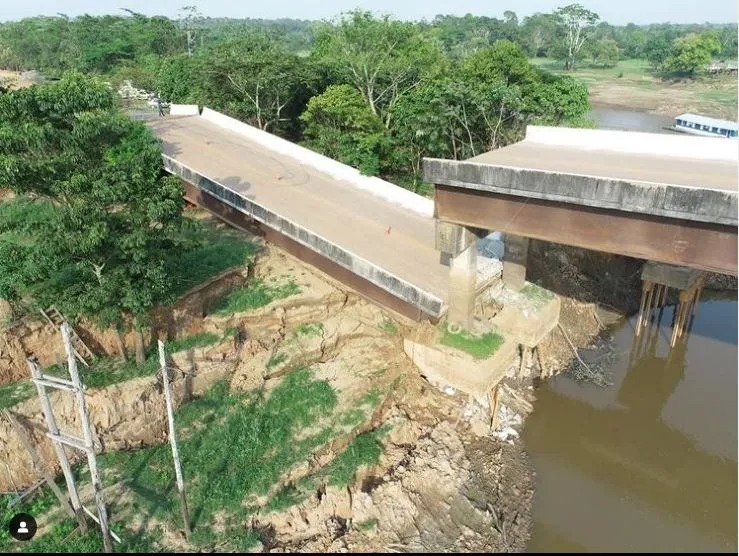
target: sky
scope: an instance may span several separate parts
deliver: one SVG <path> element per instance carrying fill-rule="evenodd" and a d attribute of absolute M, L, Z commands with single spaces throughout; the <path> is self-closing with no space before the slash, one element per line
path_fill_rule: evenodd
<path fill-rule="evenodd" d="M 175 18 L 182 5 L 197 5 L 203 14 L 211 17 L 325 19 L 358 7 L 380 13 L 388 13 L 400 19 L 430 19 L 439 14 L 463 15 L 467 13 L 500 18 L 505 10 L 514 10 L 520 18 L 538 12 L 550 12 L 575 0 L 271 0 L 258 2 L 251 0 L 0 0 L 0 20 L 5 21 L 38 15 L 54 15 L 58 13 L 75 16 L 87 13 L 93 15 L 124 13 L 119 8 L 126 8 L 148 15 L 163 15 Z M 600 15 L 601 19 L 613 24 L 669 22 L 678 23 L 725 23 L 737 21 L 737 0 L 578 0 L 582 5 Z"/>

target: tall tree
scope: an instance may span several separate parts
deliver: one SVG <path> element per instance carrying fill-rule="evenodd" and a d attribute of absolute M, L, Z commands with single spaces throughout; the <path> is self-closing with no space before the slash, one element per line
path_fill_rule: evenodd
<path fill-rule="evenodd" d="M 180 185 L 176 179 L 162 177 L 160 144 L 142 123 L 132 121 L 116 109 L 113 94 L 103 83 L 72 74 L 58 82 L 0 94 L 0 187 L 9 188 L 19 194 L 48 200 L 53 207 L 51 218 L 40 227 L 29 244 L 16 250 L 28 264 L 0 265 L 0 272 L 14 277 L 13 295 L 22 296 L 32 290 L 35 300 L 43 305 L 54 303 L 71 315 L 89 315 L 105 326 L 132 322 L 140 337 L 152 306 L 172 299 L 166 266 L 179 245 L 173 233 L 181 225 L 183 203 Z M 137 358 L 140 362 L 144 352 L 137 351 Z"/>
<path fill-rule="evenodd" d="M 721 42 L 717 35 L 712 32 L 692 34 L 676 39 L 670 54 L 664 62 L 664 68 L 669 72 L 690 76 L 694 76 L 696 72 L 703 70 L 710 64 L 713 56 L 721 51 Z"/>
<path fill-rule="evenodd" d="M 244 120 L 261 129 L 275 132 L 292 118 L 297 118 L 303 106 L 297 106 L 312 78 L 310 65 L 307 61 L 287 52 L 277 40 L 260 33 L 251 32 L 245 35 L 224 42 L 212 48 L 199 59 L 199 86 L 201 100 Z"/>
<path fill-rule="evenodd" d="M 196 26 L 197 22 L 202 19 L 202 15 L 197 6 L 191 5 L 185 5 L 179 11 L 179 24 L 184 34 L 186 51 L 188 56 L 192 57 L 196 44 L 196 40 L 198 33 Z"/>
<path fill-rule="evenodd" d="M 600 39 L 592 44 L 590 51 L 594 65 L 605 67 L 614 67 L 618 62 L 620 53 L 617 42 L 612 39 Z"/>
<path fill-rule="evenodd" d="M 565 61 L 565 70 L 572 70 L 575 66 L 584 44 L 594 34 L 594 25 L 599 19 L 599 15 L 585 8 L 579 4 L 570 4 L 556 10 L 555 15 L 560 27 L 563 41 L 562 53 Z"/>
<path fill-rule="evenodd" d="M 557 20 L 553 14 L 537 13 L 524 18 L 521 28 L 521 43 L 524 47 L 530 56 L 546 56 L 556 36 L 557 30 Z"/>
<path fill-rule="evenodd" d="M 356 168 L 366 175 L 380 175 L 382 168 L 382 163 L 389 151 L 389 134 L 377 115 L 372 113 L 361 95 L 354 87 L 345 84 L 329 86 L 322 94 L 312 97 L 300 119 L 304 125 L 304 144 L 308 147 Z"/>
<path fill-rule="evenodd" d="M 437 69 L 442 61 L 442 54 L 435 45 L 420 34 L 412 23 L 391 20 L 388 16 L 376 18 L 369 12 L 355 11 L 343 16 L 334 26 L 324 26 L 317 39 L 315 53 L 317 58 L 332 69 L 343 80 L 355 86 L 367 103 L 371 111 L 382 119 L 385 125 L 389 128 L 393 107 L 401 97 L 417 86 L 428 75 Z"/>

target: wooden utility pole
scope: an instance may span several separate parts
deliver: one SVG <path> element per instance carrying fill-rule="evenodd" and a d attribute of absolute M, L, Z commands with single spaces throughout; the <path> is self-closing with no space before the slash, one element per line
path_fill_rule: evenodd
<path fill-rule="evenodd" d="M 48 429 L 48 435 L 51 439 L 64 476 L 72 508 L 77 518 L 79 527 L 82 532 L 87 532 L 87 523 L 79 496 L 69 460 L 66 453 L 64 445 L 79 446 L 72 438 L 65 435 L 61 435 L 57 425 L 45 387 L 49 387 L 71 391 L 75 388 L 71 382 L 51 377 L 44 377 L 37 363 L 31 359 L 26 359 L 37 389 L 42 409 Z"/>
<path fill-rule="evenodd" d="M 72 339 L 69 324 L 65 321 L 61 327 L 62 336 L 68 359 L 68 367 L 72 382 L 76 387 L 74 391 L 79 407 L 84 440 L 84 449 L 87 455 L 88 464 L 91 477 L 98 514 L 98 518 L 103 540 L 104 552 L 109 553 L 113 551 L 106 506 L 104 501 L 102 485 L 97 467 L 96 456 L 85 398 L 78 371 L 76 355 L 72 343 Z"/>
<path fill-rule="evenodd" d="M 171 388 L 168 366 L 166 362 L 166 356 L 164 344 L 160 339 L 158 345 L 159 357 L 165 396 L 169 433 L 169 438 L 172 450 L 174 464 L 183 522 L 186 538 L 189 542 L 191 536 L 190 519 L 187 504 L 183 477 L 176 438 Z"/>

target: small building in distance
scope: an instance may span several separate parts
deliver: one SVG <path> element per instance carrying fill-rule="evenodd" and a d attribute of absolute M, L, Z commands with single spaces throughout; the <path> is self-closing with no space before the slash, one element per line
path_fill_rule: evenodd
<path fill-rule="evenodd" d="M 674 130 L 695 135 L 705 136 L 735 138 L 739 137 L 739 126 L 738 122 L 687 113 L 676 117 L 675 120 Z"/>
<path fill-rule="evenodd" d="M 707 71 L 712 74 L 720 74 L 722 73 L 732 75 L 736 75 L 739 70 L 739 63 L 736 61 L 721 61 L 717 62 L 713 62 L 707 67 Z"/>

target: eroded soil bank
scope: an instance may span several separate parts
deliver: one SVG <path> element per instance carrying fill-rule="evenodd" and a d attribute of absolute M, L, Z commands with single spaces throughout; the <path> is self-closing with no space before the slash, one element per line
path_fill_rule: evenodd
<path fill-rule="evenodd" d="M 251 460 L 241 457 L 247 447 L 236 444 L 224 455 L 223 468 L 233 459 L 247 464 L 231 473 L 248 474 L 256 468 L 274 466 L 274 479 L 256 485 L 242 481 L 222 510 L 207 509 L 197 492 L 217 491 L 218 475 L 187 466 L 197 538 L 187 543 L 175 510 L 169 514 L 156 510 L 174 494 L 166 482 L 160 491 L 140 477 L 143 468 L 156 472 L 169 464 L 148 453 L 166 440 L 163 396 L 155 375 L 87 391 L 97 443 L 106 452 L 101 463 L 109 508 L 120 534 L 152 539 L 146 548 L 158 550 L 359 551 L 523 551 L 530 536 L 534 479 L 522 443 L 514 431 L 505 442 L 491 436 L 489 408 L 450 389 L 440 391 L 427 383 L 403 352 L 403 338 L 412 334 L 418 325 L 382 310 L 337 285 L 331 279 L 274 248 L 266 247 L 249 272 L 192 293 L 178 318 L 168 320 L 178 334 L 205 334 L 218 339 L 211 344 L 172 354 L 176 402 L 182 409 L 224 380 L 232 391 L 272 403 L 298 373 L 306 378 L 305 397 L 318 385 L 330 394 L 330 404 L 308 413 L 290 434 L 290 443 L 309 446 L 299 457 L 277 459 L 282 447 L 268 445 Z M 588 346 L 611 315 L 632 312 L 638 304 L 640 262 L 533 242 L 528 277 L 562 296 L 561 324 L 574 346 Z M 515 363 L 502 383 L 501 404 L 511 416 L 511 429 L 519 431 L 534 402 L 534 383 L 543 371 L 534 360 L 521 376 Z M 38 478 L 13 431 L 0 423 L 0 458 L 9 464 L 0 468 L 0 490 L 17 491 Z M 242 286 L 247 274 L 251 280 L 288 294 L 256 309 L 211 312 L 212 297 Z M 557 328 L 539 345 L 546 375 L 566 369 L 573 357 L 572 348 Z M 45 460 L 53 462 L 52 450 L 43 433 L 38 401 L 33 398 L 12 408 L 26 426 Z M 210 423 L 207 412 L 182 428 L 185 449 L 197 449 L 198 434 L 228 422 L 228 412 Z M 59 421 L 67 430 L 76 431 L 79 423 L 71 403 L 55 398 Z M 224 397 L 229 412 L 253 401 Z M 113 462 L 137 457 L 138 467 L 108 465 L 107 454 Z M 281 410 L 265 421 L 263 434 L 283 419 Z M 367 439 L 375 439 L 380 450 L 367 456 Z M 234 532 L 250 532 L 242 544 L 234 545 Z M 82 486 L 86 505 L 93 505 L 89 485 Z M 161 502 L 152 507 L 143 492 Z M 303 403 L 298 394 L 286 407 Z"/>
<path fill-rule="evenodd" d="M 293 293 L 254 310 L 207 313 L 204 318 L 180 319 L 182 332 L 223 338 L 216 343 L 171 355 L 176 369 L 175 402 L 183 408 L 223 379 L 233 392 L 254 393 L 269 402 L 295 373 L 311 372 L 309 385 L 326 384 L 335 395 L 336 403 L 294 431 L 293 442 L 311 441 L 313 447 L 302 460 L 286 466 L 268 488 L 238 492 L 249 512 L 216 512 L 209 516 L 194 500 L 195 529 L 216 531 L 214 538 L 185 542 L 180 522 L 143 510 L 137 477 L 100 463 L 113 523 L 126 524 L 123 533 L 154 538 L 149 548 L 164 550 L 231 550 L 234 545 L 216 533 L 226 527 L 258 532 L 251 549 L 277 551 L 385 551 L 390 550 L 523 551 L 529 537 L 532 484 L 525 455 L 516 437 L 504 443 L 489 436 L 489 410 L 455 391 L 441 392 L 424 381 L 403 351 L 403 337 L 417 325 L 373 305 L 277 249 L 266 247 L 249 273 L 250 279 L 278 288 L 289 282 Z M 162 391 L 155 376 L 147 376 L 86 392 L 97 443 L 105 453 L 158 446 L 167 439 Z M 39 478 L 13 431 L 3 422 L 0 426 L 0 457 L 9 464 L 0 468 L 0 491 L 18 491 Z M 55 462 L 49 441 L 45 438 L 38 400 L 34 397 L 11 408 L 23 423 L 45 461 Z M 369 434 L 382 446 L 378 455 L 348 466 L 346 481 L 330 478 Z M 503 393 L 501 402 L 524 411 L 530 408 L 531 378 L 507 379 L 510 399 Z M 54 405 L 61 428 L 72 433 L 79 432 L 79 421 L 70 400 L 55 394 Z M 82 489 L 85 505 L 94 505 L 83 471 Z M 202 476 L 193 468 L 185 470 L 196 483 L 219 478 Z M 197 423 L 183 429 L 184 443 L 202 427 Z M 277 446 L 260 456 L 265 465 L 278 465 L 269 458 Z M 165 499 L 172 494 L 165 490 L 154 495 Z M 281 495 L 289 491 L 291 500 L 283 504 Z M 196 295 L 188 302 L 199 307 Z M 53 335 L 43 342 L 54 344 Z"/>

